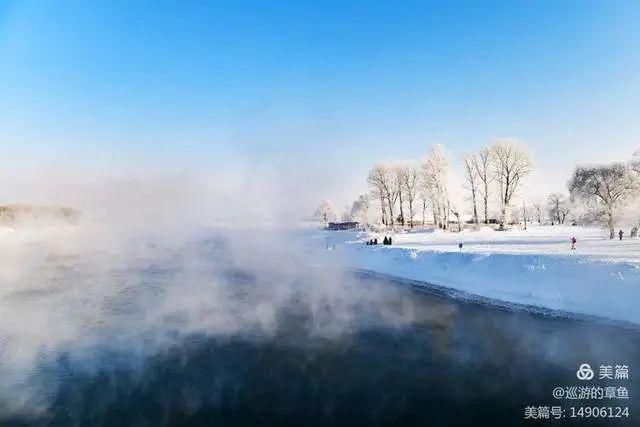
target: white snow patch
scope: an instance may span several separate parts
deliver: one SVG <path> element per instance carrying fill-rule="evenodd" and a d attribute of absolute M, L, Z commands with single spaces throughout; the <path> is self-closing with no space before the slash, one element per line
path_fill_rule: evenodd
<path fill-rule="evenodd" d="M 348 267 L 443 287 L 502 302 L 529 305 L 546 309 L 601 317 L 618 321 L 640 324 L 640 310 L 636 310 L 640 297 L 640 239 L 609 240 L 604 232 L 598 229 L 566 226 L 533 226 L 526 230 L 513 230 L 500 232 L 489 229 L 456 233 L 438 231 L 426 233 L 414 232 L 393 234 L 393 246 L 367 246 L 363 243 L 374 236 L 381 240 L 384 235 L 348 232 L 323 232 L 337 247 L 331 255 Z M 573 235 L 577 238 L 577 250 L 570 250 L 570 240 Z M 457 242 L 464 242 L 461 253 Z"/>

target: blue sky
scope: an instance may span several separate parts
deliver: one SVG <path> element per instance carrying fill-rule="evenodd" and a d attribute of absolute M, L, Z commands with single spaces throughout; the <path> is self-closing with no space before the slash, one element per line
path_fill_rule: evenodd
<path fill-rule="evenodd" d="M 625 159 L 640 145 L 640 3 L 633 1 L 387 2 L 365 1 L 282 2 L 126 1 L 90 2 L 82 1 L 0 1 L 0 148 L 13 167 L 65 166 L 104 169 L 141 165 L 163 168 L 214 168 L 239 162 L 315 170 L 347 183 L 343 188 L 364 189 L 366 168 L 378 161 L 423 157 L 434 142 L 446 145 L 456 163 L 460 155 L 502 137 L 517 137 L 530 145 L 538 166 L 538 176 L 547 179 L 544 189 L 563 185 L 574 163 Z"/>

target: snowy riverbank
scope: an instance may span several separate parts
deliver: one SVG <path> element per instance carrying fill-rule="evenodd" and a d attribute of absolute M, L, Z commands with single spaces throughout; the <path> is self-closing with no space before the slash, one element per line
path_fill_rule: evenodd
<path fill-rule="evenodd" d="M 345 267 L 431 284 L 487 299 L 591 316 L 596 316 L 619 321 L 640 324 L 640 311 L 636 308 L 640 300 L 640 240 L 608 241 L 600 230 L 571 227 L 532 227 L 526 231 L 498 232 L 487 230 L 452 233 L 434 232 L 395 234 L 393 246 L 367 246 L 362 242 L 371 236 L 364 233 L 321 232 L 326 242 L 336 245 L 330 256 L 344 263 Z M 578 249 L 572 252 L 569 248 L 569 239 L 573 234 L 578 238 Z M 457 242 L 464 242 L 462 253 L 458 250 Z"/>

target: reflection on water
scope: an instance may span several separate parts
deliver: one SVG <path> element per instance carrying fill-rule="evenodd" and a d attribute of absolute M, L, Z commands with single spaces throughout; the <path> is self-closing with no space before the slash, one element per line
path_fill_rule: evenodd
<path fill-rule="evenodd" d="M 542 317 L 524 312 L 511 312 L 423 293 L 409 286 L 369 277 L 358 276 L 345 279 L 346 294 L 353 296 L 345 306 L 323 298 L 309 298 L 316 290 L 302 281 L 280 299 L 269 331 L 251 327 L 212 335 L 197 329 L 175 335 L 171 341 L 142 357 L 127 352 L 126 346 L 115 349 L 108 331 L 91 346 L 93 370 L 77 363 L 77 357 L 64 351 L 49 359 L 44 357 L 36 373 L 28 380 L 36 385 L 55 379 L 56 387 L 49 390 L 48 410 L 30 417 L 15 414 L 2 420 L 3 425 L 101 426 L 292 425 L 342 425 L 349 426 L 406 425 L 427 426 L 450 425 L 522 425 L 524 407 L 558 405 L 551 395 L 554 386 L 577 385 L 575 370 L 582 362 L 631 365 L 632 378 L 628 383 L 632 399 L 640 389 L 634 370 L 640 370 L 640 333 L 587 322 Z M 273 297 L 274 290 L 254 285 L 261 280 L 250 273 L 230 269 L 226 274 L 232 286 L 224 296 L 225 316 L 260 310 L 260 301 Z M 132 320 L 142 309 L 131 288 L 125 288 L 102 300 L 100 310 Z M 165 324 L 186 322 L 179 310 L 161 317 Z M 150 284 L 170 274 L 166 271 L 151 271 Z M 162 294 L 154 286 L 135 291 Z M 220 292 L 209 295 L 193 295 L 196 299 L 205 297 L 220 298 Z M 616 421 L 617 425 L 632 425 L 634 414 L 629 422 Z"/>

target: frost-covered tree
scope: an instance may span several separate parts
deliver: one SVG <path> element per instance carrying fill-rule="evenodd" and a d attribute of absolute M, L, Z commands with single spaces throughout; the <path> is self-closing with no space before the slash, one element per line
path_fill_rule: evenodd
<path fill-rule="evenodd" d="M 514 225 L 520 223 L 522 220 L 522 212 L 520 208 L 516 206 L 510 208 L 508 214 L 507 212 L 506 218 L 508 218 L 508 224 L 510 225 Z"/>
<path fill-rule="evenodd" d="M 454 208 L 451 208 L 451 212 L 454 216 L 456 219 L 457 227 L 457 231 L 460 232 L 462 231 L 461 223 L 460 214 L 458 210 Z"/>
<path fill-rule="evenodd" d="M 426 223 L 426 214 L 427 206 L 430 206 L 430 198 L 429 189 L 423 184 L 422 174 L 420 174 L 418 186 L 419 186 L 418 192 L 420 200 L 421 206 L 421 218 L 422 226 L 424 227 Z"/>
<path fill-rule="evenodd" d="M 397 190 L 396 175 L 392 169 L 384 165 L 378 164 L 369 172 L 368 183 L 371 189 L 373 195 L 377 197 L 380 203 L 382 223 L 386 225 L 394 225 L 394 205 L 398 197 Z"/>
<path fill-rule="evenodd" d="M 354 201 L 350 212 L 352 219 L 356 220 L 361 224 L 366 225 L 368 224 L 369 202 L 369 197 L 365 194 L 361 194 L 356 201 Z"/>
<path fill-rule="evenodd" d="M 413 228 L 414 224 L 413 220 L 415 209 L 415 205 L 420 184 L 420 174 L 417 168 L 411 165 L 402 165 L 398 167 L 398 178 L 400 186 L 402 198 L 400 200 L 402 205 L 403 200 L 408 203 L 409 213 L 408 218 L 410 227 Z"/>
<path fill-rule="evenodd" d="M 636 150 L 633 154 L 632 158 L 630 162 L 630 167 L 631 169 L 637 177 L 640 177 L 640 150 Z"/>
<path fill-rule="evenodd" d="M 394 175 L 394 181 L 396 193 L 395 198 L 399 203 L 399 211 L 398 222 L 404 227 L 405 223 L 404 204 L 404 186 L 403 184 L 406 178 L 406 170 L 404 165 L 398 165 L 393 167 Z"/>
<path fill-rule="evenodd" d="M 426 208 L 429 205 L 432 215 L 432 220 L 435 227 L 439 227 L 440 223 L 439 219 L 440 207 L 438 200 L 437 192 L 432 178 L 427 168 L 425 163 L 422 168 L 421 191 L 421 196 L 423 200 L 423 226 L 426 222 L 424 216 Z"/>
<path fill-rule="evenodd" d="M 470 199 L 472 203 L 473 220 L 475 224 L 478 224 L 477 197 L 479 182 L 480 181 L 475 165 L 477 162 L 476 155 L 467 154 L 463 156 L 465 187 L 470 193 Z"/>
<path fill-rule="evenodd" d="M 564 224 L 567 217 L 571 210 L 571 206 L 570 201 L 566 196 L 560 193 L 553 193 L 548 196 L 547 201 L 547 208 L 549 213 L 549 217 L 557 224 Z"/>
<path fill-rule="evenodd" d="M 492 161 L 491 148 L 485 147 L 478 151 L 478 152 L 473 158 L 473 165 L 479 181 L 478 192 L 483 203 L 484 224 L 488 224 L 488 215 L 490 191 L 490 187 L 494 177 L 492 173 Z"/>
<path fill-rule="evenodd" d="M 602 221 L 606 223 L 611 239 L 615 238 L 615 227 L 619 211 L 635 194 L 638 188 L 637 181 L 629 167 L 621 163 L 616 163 L 609 165 L 576 167 L 568 186 L 572 199 L 579 199 L 586 203 L 590 208 L 589 212 L 593 219 Z"/>
<path fill-rule="evenodd" d="M 329 222 L 335 220 L 336 216 L 335 210 L 332 203 L 328 200 L 324 200 L 316 209 L 314 213 L 314 217 L 318 219 L 323 223 L 326 224 Z"/>
<path fill-rule="evenodd" d="M 448 185 L 449 163 L 444 151 L 443 145 L 434 145 L 422 165 L 423 177 L 423 184 L 425 187 L 425 191 L 428 195 L 433 213 L 434 224 L 441 228 L 447 229 L 449 220 L 450 204 L 448 198 Z"/>
<path fill-rule="evenodd" d="M 543 204 L 539 199 L 535 199 L 531 204 L 535 212 L 535 220 L 536 218 L 538 224 L 542 224 L 543 214 Z"/>
<path fill-rule="evenodd" d="M 491 153 L 494 175 L 497 182 L 500 193 L 500 200 L 502 219 L 503 223 L 512 201 L 513 197 L 521 186 L 523 178 L 532 172 L 533 168 L 533 161 L 525 145 L 515 140 L 504 140 L 496 142 L 491 148 Z"/>
<path fill-rule="evenodd" d="M 528 212 L 526 204 L 526 203 L 523 199 L 522 205 L 522 209 L 521 214 L 522 212 L 522 217 L 524 225 L 524 230 L 528 229 L 527 228 Z"/>
<path fill-rule="evenodd" d="M 348 205 L 346 206 L 345 206 L 341 215 L 341 221 L 345 222 L 349 222 L 354 220 L 351 213 L 351 209 Z"/>
<path fill-rule="evenodd" d="M 628 223 L 632 223 L 635 228 L 640 227 L 640 204 L 636 203 L 625 210 L 623 221 Z M 639 189 L 640 189 L 640 150 L 636 150 L 633 154 L 631 159 L 629 162 L 629 167 L 633 176 L 635 179 Z"/>

